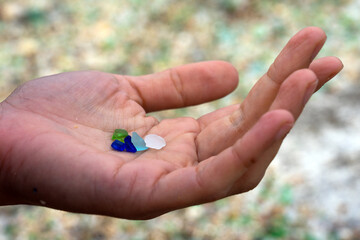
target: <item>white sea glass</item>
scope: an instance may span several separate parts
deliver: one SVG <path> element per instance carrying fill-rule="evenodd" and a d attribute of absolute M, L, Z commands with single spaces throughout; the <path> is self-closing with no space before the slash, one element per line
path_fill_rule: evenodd
<path fill-rule="evenodd" d="M 144 142 L 145 140 L 146 147 L 156 149 L 160 149 L 166 146 L 166 142 L 165 141 L 162 137 L 155 134 L 150 134 L 146 136 L 145 135 Z"/>

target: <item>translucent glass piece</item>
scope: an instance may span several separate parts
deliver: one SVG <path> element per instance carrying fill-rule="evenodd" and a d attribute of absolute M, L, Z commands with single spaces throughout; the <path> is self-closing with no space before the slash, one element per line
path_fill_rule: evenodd
<path fill-rule="evenodd" d="M 134 145 L 131 140 L 131 136 L 127 136 L 124 138 L 125 144 L 125 148 L 127 152 L 131 152 L 133 153 L 137 152 L 137 150 L 135 146 Z"/>
<path fill-rule="evenodd" d="M 124 142 L 124 139 L 127 135 L 128 137 L 128 132 L 126 130 L 122 129 L 115 129 L 112 137 L 112 140 L 118 140 L 122 142 Z"/>
<path fill-rule="evenodd" d="M 132 133 L 132 139 L 131 137 L 132 142 L 136 148 L 138 152 L 139 151 L 143 151 L 148 149 L 148 147 L 147 147 L 145 142 L 144 139 L 143 139 L 135 132 Z"/>
<path fill-rule="evenodd" d="M 150 134 L 146 136 L 145 136 L 144 140 L 146 144 L 146 148 L 147 147 L 155 149 L 160 149 L 167 145 L 166 144 L 165 140 L 162 137 L 155 134 Z"/>
<path fill-rule="evenodd" d="M 115 140 L 111 145 L 112 148 L 117 151 L 124 151 L 125 149 L 125 143 L 122 142 L 118 140 Z"/>

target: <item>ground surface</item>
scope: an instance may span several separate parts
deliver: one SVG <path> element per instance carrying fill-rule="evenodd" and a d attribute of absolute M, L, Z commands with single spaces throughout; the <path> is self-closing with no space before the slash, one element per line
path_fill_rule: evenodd
<path fill-rule="evenodd" d="M 201 239 L 360 239 L 360 119 L 360 0 L 322 1 L 308 0 L 299 2 L 291 1 L 231 0 L 219 1 L 177 1 L 165 0 L 143 1 L 134 0 L 124 1 L 86 1 L 65 0 L 61 1 L 1 0 L 0 5 L 0 102 L 20 84 L 36 77 L 67 71 L 90 69 L 132 75 L 146 74 L 190 62 L 216 59 L 230 61 L 239 71 L 240 82 L 238 89 L 228 97 L 202 106 L 153 114 L 160 119 L 183 115 L 196 117 L 223 106 L 240 102 L 254 83 L 266 70 L 282 47 L 293 34 L 305 26 L 314 25 L 321 27 L 327 32 L 328 40 L 320 56 L 335 55 L 342 59 L 345 67 L 342 73 L 315 96 L 311 100 L 259 187 L 250 193 L 232 197 L 213 203 L 189 208 L 171 213 L 150 221 L 134 221 L 118 220 L 104 217 L 73 214 L 38 207 L 22 206 L 0 208 L 0 239 Z"/>

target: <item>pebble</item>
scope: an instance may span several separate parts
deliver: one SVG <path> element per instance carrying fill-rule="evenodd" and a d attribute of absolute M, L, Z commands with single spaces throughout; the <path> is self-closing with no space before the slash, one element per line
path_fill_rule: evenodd
<path fill-rule="evenodd" d="M 155 134 L 150 134 L 146 136 L 145 136 L 144 140 L 146 144 L 146 147 L 156 149 L 160 149 L 167 145 L 166 144 L 165 139 Z"/>
<path fill-rule="evenodd" d="M 148 149 L 148 147 L 147 147 L 145 142 L 144 139 L 143 139 L 135 132 L 132 133 L 132 139 L 131 137 L 132 142 L 136 148 L 138 152 L 139 151 L 143 151 Z"/>

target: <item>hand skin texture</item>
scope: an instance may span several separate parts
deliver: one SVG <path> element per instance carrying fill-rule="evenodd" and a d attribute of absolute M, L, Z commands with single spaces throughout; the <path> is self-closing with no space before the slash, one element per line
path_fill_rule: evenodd
<path fill-rule="evenodd" d="M 212 201 L 248 191 L 257 186 L 285 137 L 302 111 L 310 96 L 344 67 L 337 57 L 326 57 L 313 60 L 325 42 L 327 36 L 320 28 L 308 27 L 296 34 L 286 45 L 264 76 L 260 78 L 242 103 L 222 108 L 196 119 L 185 117 L 160 121 L 145 114 L 154 111 L 195 105 L 223 97 L 235 89 L 238 82 L 238 73 L 231 64 L 220 61 L 201 62 L 178 67 L 150 75 L 134 77 L 91 71 L 64 73 L 32 80 L 17 88 L 0 106 L 0 205 L 26 204 L 37 205 L 74 212 L 104 215 L 130 219 L 145 219 L 152 218 L 173 210 Z M 160 150 L 151 149 L 139 153 L 116 152 L 110 149 L 112 132 L 117 128 L 126 129 L 130 132 L 135 131 L 141 136 L 153 133 L 165 138 L 167 146 Z"/>

